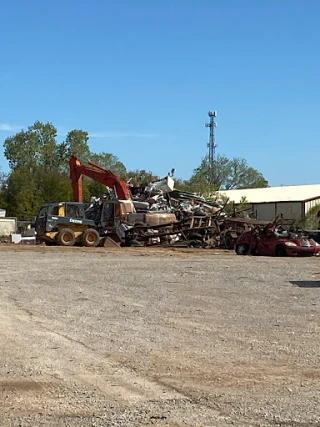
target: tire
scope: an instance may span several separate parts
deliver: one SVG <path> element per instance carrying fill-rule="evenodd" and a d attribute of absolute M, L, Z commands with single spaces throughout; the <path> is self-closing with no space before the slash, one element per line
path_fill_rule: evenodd
<path fill-rule="evenodd" d="M 231 236 L 227 235 L 225 238 L 225 248 L 229 250 L 234 249 L 234 240 Z"/>
<path fill-rule="evenodd" d="M 74 232 L 70 229 L 66 228 L 59 231 L 56 237 L 57 244 L 60 246 L 72 246 L 74 245 L 76 240 Z"/>
<path fill-rule="evenodd" d="M 244 244 L 240 244 L 236 246 L 235 250 L 238 255 L 247 255 L 249 251 L 249 249 L 248 245 Z"/>
<path fill-rule="evenodd" d="M 97 247 L 100 242 L 100 238 L 99 234 L 96 230 L 92 228 L 87 228 L 89 229 L 85 230 L 81 236 L 81 242 L 83 246 L 90 247 Z"/>
<path fill-rule="evenodd" d="M 287 254 L 286 250 L 284 246 L 277 246 L 276 248 L 275 255 L 278 257 L 283 257 L 287 256 Z"/>

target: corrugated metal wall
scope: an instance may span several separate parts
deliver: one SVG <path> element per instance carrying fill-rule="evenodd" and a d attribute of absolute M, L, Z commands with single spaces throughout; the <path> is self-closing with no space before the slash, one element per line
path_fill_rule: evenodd
<path fill-rule="evenodd" d="M 258 219 L 263 220 L 272 220 L 278 215 L 282 214 L 286 218 L 295 219 L 298 221 L 304 218 L 305 215 L 315 206 L 320 204 L 320 197 L 316 199 L 308 202 L 282 202 L 262 203 L 252 204 L 252 209 Z M 315 213 L 315 218 L 318 225 L 319 219 L 317 219 Z"/>
<path fill-rule="evenodd" d="M 304 203 L 302 202 L 277 202 L 276 205 L 276 215 L 281 214 L 283 214 L 284 218 L 287 218 L 299 220 L 303 218 L 304 216 Z"/>
<path fill-rule="evenodd" d="M 314 211 L 308 212 L 318 205 L 320 205 L 320 198 L 314 200 L 306 202 L 304 207 L 305 211 L 306 218 L 305 223 L 306 228 L 311 229 L 317 229 L 320 225 L 320 219 L 317 215 L 320 210 L 320 207 L 315 209 Z"/>
<path fill-rule="evenodd" d="M 252 205 L 253 211 L 254 212 L 257 219 L 264 220 L 272 220 L 275 218 L 276 214 L 275 203 L 264 203 L 262 204 L 254 204 Z"/>
<path fill-rule="evenodd" d="M 272 220 L 278 215 L 284 214 L 282 215 L 286 218 L 300 220 L 304 215 L 304 202 L 275 202 L 273 203 L 269 203 L 253 204 L 252 207 L 257 219 L 264 220 Z"/>
<path fill-rule="evenodd" d="M 309 210 L 315 206 L 320 204 L 320 197 L 316 199 L 305 203 L 305 214 L 307 214 Z"/>

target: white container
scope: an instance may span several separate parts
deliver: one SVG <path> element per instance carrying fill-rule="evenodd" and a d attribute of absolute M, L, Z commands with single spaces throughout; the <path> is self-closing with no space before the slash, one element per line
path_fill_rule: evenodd
<path fill-rule="evenodd" d="M 148 185 L 152 188 L 150 189 L 155 189 L 160 190 L 164 193 L 167 193 L 173 191 L 174 187 L 174 181 L 172 177 L 168 176 L 167 177 L 159 181 L 155 181 Z"/>
<path fill-rule="evenodd" d="M 22 239 L 21 234 L 12 233 L 10 236 L 10 242 L 15 244 L 19 244 L 20 243 Z"/>
<path fill-rule="evenodd" d="M 0 217 L 2 218 L 6 216 L 6 210 L 4 209 L 0 209 Z"/>
<path fill-rule="evenodd" d="M 4 217 L 0 218 L 0 236 L 3 237 L 8 237 L 12 234 L 14 234 L 16 233 L 17 225 L 17 219 L 8 217 L 3 218 Z"/>

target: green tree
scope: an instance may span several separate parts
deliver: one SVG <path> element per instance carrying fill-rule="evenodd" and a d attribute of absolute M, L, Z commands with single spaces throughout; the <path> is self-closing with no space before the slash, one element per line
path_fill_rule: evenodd
<path fill-rule="evenodd" d="M 188 180 L 184 180 L 174 177 L 174 185 L 175 189 L 182 191 L 190 192 L 190 184 Z"/>
<path fill-rule="evenodd" d="M 52 170 L 58 166 L 59 159 L 58 152 L 58 145 L 56 140 L 57 132 L 56 128 L 50 123 L 43 123 L 36 121 L 33 125 L 28 127 L 27 131 L 23 130 L 13 136 L 7 138 L 4 143 L 4 154 L 8 161 L 11 169 L 14 170 L 20 167 L 28 168 L 30 170 L 34 170 L 40 166 L 47 170 Z"/>
<path fill-rule="evenodd" d="M 118 157 L 110 153 L 103 152 L 101 153 L 91 153 L 90 156 L 90 161 L 104 168 L 104 169 L 112 171 L 115 175 L 124 179 L 126 178 L 126 173 L 127 173 L 125 165 L 118 159 Z"/>
<path fill-rule="evenodd" d="M 8 174 L 4 173 L 1 170 L 0 173 L 0 209 L 7 209 L 7 188 Z"/>
<path fill-rule="evenodd" d="M 3 172 L 0 169 L 0 188 L 4 187 L 6 185 L 8 178 L 8 174 Z"/>
<path fill-rule="evenodd" d="M 57 152 L 58 146 L 56 138 L 57 136 L 57 129 L 50 123 L 46 123 L 44 124 L 38 121 L 36 121 L 33 126 L 29 127 L 29 132 L 38 142 L 39 150 L 36 154 L 37 162 L 37 166 L 43 167 L 45 171 L 52 170 L 58 167 L 59 163 L 59 159 L 57 156 Z"/>
<path fill-rule="evenodd" d="M 239 158 L 228 159 L 227 157 L 218 155 L 211 170 L 208 155 L 203 159 L 200 166 L 194 170 L 194 172 L 188 183 L 190 190 L 196 191 L 202 194 L 206 194 L 221 190 L 226 190 L 244 188 L 258 188 L 267 187 L 268 183 L 261 173 L 247 164 L 246 160 Z"/>
<path fill-rule="evenodd" d="M 24 218 L 29 218 L 37 214 L 39 209 L 42 204 L 57 201 L 72 200 L 72 192 L 71 183 L 68 175 L 60 173 L 57 171 L 48 171 L 43 167 L 39 167 L 34 171 L 30 171 L 28 168 L 20 167 L 11 172 L 9 177 L 5 193 L 5 198 L 8 214 L 12 216 L 16 216 L 21 219 Z"/>
<path fill-rule="evenodd" d="M 7 216 L 15 216 L 21 219 L 26 219 L 35 215 L 41 203 L 41 197 L 38 192 L 38 189 L 34 177 L 33 172 L 27 167 L 22 166 L 16 169 L 9 175 L 6 194 L 7 202 Z"/>
<path fill-rule="evenodd" d="M 71 155 L 75 154 L 81 159 L 87 160 L 91 157 L 90 149 L 88 143 L 89 137 L 88 132 L 81 130 L 74 129 L 68 133 L 65 140 L 59 145 L 58 150 L 60 161 L 60 166 L 63 171 L 68 171 L 69 165 L 69 160 Z"/>
<path fill-rule="evenodd" d="M 69 176 L 69 160 L 72 154 L 76 154 L 80 159 L 85 161 L 90 160 L 113 172 L 119 177 L 126 178 L 126 169 L 124 165 L 117 157 L 110 153 L 91 154 L 88 143 L 89 137 L 86 131 L 75 129 L 69 132 L 62 143 L 57 143 L 57 129 L 50 123 L 43 123 L 37 120 L 33 125 L 4 140 L 4 153 L 11 169 L 11 173 L 7 181 L 7 185 L 2 184 L 0 174 L 0 197 L 1 207 L 8 206 L 10 214 L 20 218 L 35 215 L 41 204 L 48 202 L 68 200 L 73 199 L 71 183 Z M 83 196 L 85 201 L 89 201 L 91 195 L 99 195 L 105 191 L 105 186 L 86 177 L 83 181 Z"/>
<path fill-rule="evenodd" d="M 90 149 L 88 144 L 89 136 L 88 132 L 81 130 L 74 129 L 68 133 L 65 141 L 66 147 L 66 153 L 69 158 L 73 154 L 75 154 L 81 158 L 86 159 L 90 158 Z"/>
<path fill-rule="evenodd" d="M 4 209 L 7 210 L 7 196 L 6 189 L 4 188 L 0 188 L 0 209 Z"/>
<path fill-rule="evenodd" d="M 72 200 L 72 188 L 71 181 L 68 174 L 60 172 L 56 170 L 50 171 L 46 171 L 42 168 L 38 168 L 33 177 L 37 190 L 39 198 L 41 204 L 46 203 L 52 202 Z"/>
<path fill-rule="evenodd" d="M 135 170 L 133 171 L 128 171 L 127 174 L 127 180 L 130 180 L 130 184 L 134 185 L 135 186 L 146 185 L 153 181 L 158 180 L 159 178 L 160 177 L 154 174 L 150 171 L 142 170 Z"/>
<path fill-rule="evenodd" d="M 103 152 L 101 153 L 90 153 L 90 161 L 104 168 L 104 169 L 112 171 L 116 176 L 125 180 L 126 178 L 126 169 L 123 163 L 114 155 L 110 153 Z M 106 191 L 106 186 L 89 178 L 85 177 L 83 182 L 84 200 L 88 201 L 92 196 L 99 196 Z"/>

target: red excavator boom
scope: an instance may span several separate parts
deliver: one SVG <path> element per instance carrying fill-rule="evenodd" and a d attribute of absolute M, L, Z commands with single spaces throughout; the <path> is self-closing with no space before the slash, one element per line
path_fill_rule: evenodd
<path fill-rule="evenodd" d="M 79 159 L 76 155 L 72 155 L 69 162 L 70 170 L 70 177 L 72 181 L 72 185 L 73 191 L 74 201 L 79 202 L 83 202 L 82 175 L 87 176 L 98 182 L 107 186 L 115 191 L 117 196 L 121 200 L 131 200 L 131 193 L 129 188 L 125 182 L 121 179 L 117 177 L 114 173 L 109 170 L 105 169 L 100 166 L 93 163 L 89 161 L 84 164 L 81 163 Z"/>

